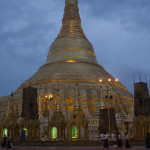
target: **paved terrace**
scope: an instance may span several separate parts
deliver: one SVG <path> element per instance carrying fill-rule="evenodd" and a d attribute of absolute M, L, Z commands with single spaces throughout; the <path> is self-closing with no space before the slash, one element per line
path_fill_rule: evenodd
<path fill-rule="evenodd" d="M 71 141 L 60 141 L 46 142 L 42 143 L 39 141 L 35 142 L 13 142 L 13 145 L 12 150 L 16 149 L 19 150 L 41 150 L 48 150 L 46 149 L 53 150 L 102 150 L 103 148 L 103 141 Z M 145 141 L 130 141 L 130 145 L 133 146 L 129 149 L 134 150 L 146 150 L 145 145 Z M 110 147 L 108 148 L 111 149 L 116 150 L 118 149 L 116 143 L 112 142 L 109 142 Z M 0 150 L 2 149 L 0 146 Z M 124 147 L 123 149 L 125 149 Z"/>
<path fill-rule="evenodd" d="M 39 147 L 35 146 L 27 146 L 29 147 L 25 146 L 16 146 L 11 149 L 12 150 L 103 150 L 103 147 L 74 147 L 76 146 L 68 147 L 52 147 L 46 146 L 48 147 L 44 146 L 37 146 Z M 147 149 L 143 146 L 136 147 L 137 146 L 128 149 L 133 150 L 145 150 Z M 111 147 L 108 149 L 118 150 L 118 148 L 114 146 L 115 147 Z M 122 148 L 122 150 L 125 150 L 125 148 Z"/>

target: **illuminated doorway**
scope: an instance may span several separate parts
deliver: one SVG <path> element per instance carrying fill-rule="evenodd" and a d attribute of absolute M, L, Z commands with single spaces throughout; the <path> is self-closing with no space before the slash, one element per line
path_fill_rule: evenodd
<path fill-rule="evenodd" d="M 6 127 L 3 131 L 3 139 L 5 135 L 7 138 L 7 135 L 8 131 Z"/>
<path fill-rule="evenodd" d="M 28 132 L 27 128 L 23 128 L 23 129 L 25 132 L 25 138 L 27 135 L 27 130 Z"/>
<path fill-rule="evenodd" d="M 72 139 L 77 139 L 78 133 L 78 131 L 77 126 L 73 126 L 72 129 L 72 133 L 71 131 L 72 135 Z"/>
<path fill-rule="evenodd" d="M 55 127 L 54 126 L 51 130 L 51 140 L 54 141 L 57 139 L 57 128 Z"/>
<path fill-rule="evenodd" d="M 21 142 L 25 142 L 26 141 L 27 133 L 28 132 L 27 128 L 23 128 L 21 132 Z"/>

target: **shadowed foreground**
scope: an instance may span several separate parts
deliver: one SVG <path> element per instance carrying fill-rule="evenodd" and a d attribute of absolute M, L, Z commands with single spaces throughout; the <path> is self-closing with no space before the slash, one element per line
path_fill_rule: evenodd
<path fill-rule="evenodd" d="M 32 150 L 42 150 L 40 149 L 45 150 L 49 150 L 47 149 L 54 150 L 103 150 L 103 147 L 47 147 L 43 146 L 42 148 L 42 146 L 36 147 L 37 146 L 33 147 L 29 147 L 31 146 L 27 147 L 25 146 L 19 147 L 15 146 L 17 147 L 14 147 L 10 150 L 17 150 L 15 149 L 20 150 L 27 150 L 25 149 Z M 135 150 L 145 150 L 147 149 L 143 146 L 141 147 L 134 147 L 128 149 Z M 118 148 L 116 147 L 111 147 L 108 149 L 118 150 Z M 125 150 L 125 148 L 121 148 L 124 149 Z"/>

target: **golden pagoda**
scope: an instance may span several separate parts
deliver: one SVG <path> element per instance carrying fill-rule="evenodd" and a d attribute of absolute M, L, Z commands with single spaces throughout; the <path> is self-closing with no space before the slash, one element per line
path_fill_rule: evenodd
<path fill-rule="evenodd" d="M 20 116 L 21 116 L 23 97 L 23 88 L 32 87 L 37 89 L 37 97 L 39 114 L 39 118 L 43 117 L 43 113 L 45 108 L 45 94 L 46 94 L 48 101 L 46 102 L 46 106 L 49 110 L 51 116 L 55 110 L 56 104 L 59 96 L 59 106 L 62 112 L 66 119 L 70 118 L 76 104 L 76 83 L 78 83 L 78 99 L 80 108 L 85 115 L 87 120 L 95 119 L 95 120 L 99 121 L 99 110 L 104 107 L 113 107 L 118 117 L 116 118 L 118 125 L 123 120 L 127 120 L 129 116 L 133 113 L 133 97 L 129 90 L 105 70 L 103 66 L 99 65 L 92 45 L 87 38 L 83 31 L 81 26 L 81 22 L 78 5 L 78 0 L 65 0 L 65 6 L 64 13 L 62 21 L 62 27 L 57 37 L 51 45 L 49 50 L 45 64 L 40 67 L 37 72 L 22 84 L 18 88 L 14 93 L 13 107 L 18 106 Z M 1 113 L 1 117 L 8 113 L 7 110 L 9 109 L 3 107 L 3 105 L 0 105 Z M 0 102 L 6 105 L 8 103 L 10 96 L 5 97 L 1 97 Z M 110 95 L 108 98 L 108 89 L 110 91 Z M 53 99 L 49 100 L 52 95 Z M 47 93 L 45 93 L 45 89 L 47 89 Z"/>

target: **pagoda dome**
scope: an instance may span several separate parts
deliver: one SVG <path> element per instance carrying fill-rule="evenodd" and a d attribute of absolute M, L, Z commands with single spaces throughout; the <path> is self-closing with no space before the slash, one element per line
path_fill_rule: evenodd
<path fill-rule="evenodd" d="M 20 103 L 20 111 L 21 109 L 23 88 L 28 87 L 33 87 L 37 88 L 39 108 L 39 114 L 43 115 L 42 114 L 43 108 L 43 98 L 45 94 L 45 89 L 47 89 L 47 95 L 53 95 L 54 100 L 49 102 L 49 111 L 54 113 L 55 107 L 55 100 L 59 95 L 61 109 L 65 117 L 72 112 L 75 105 L 75 91 L 76 83 L 78 83 L 79 97 L 79 104 L 84 113 L 87 118 L 96 117 L 98 118 L 100 99 L 100 91 L 103 90 L 103 96 L 106 108 L 108 105 L 108 89 L 110 92 L 110 101 L 111 99 L 110 107 L 113 107 L 115 109 L 115 113 L 117 113 L 121 115 L 123 119 L 127 117 L 128 114 L 132 113 L 134 100 L 133 101 L 133 96 L 125 86 L 123 85 L 110 74 L 105 70 L 103 66 L 99 65 L 92 45 L 87 38 L 82 29 L 81 22 L 78 5 L 78 0 L 66 0 L 65 5 L 64 13 L 62 21 L 62 27 L 58 35 L 50 47 L 45 64 L 40 67 L 37 72 L 22 84 L 20 86 L 14 93 L 15 103 Z"/>

